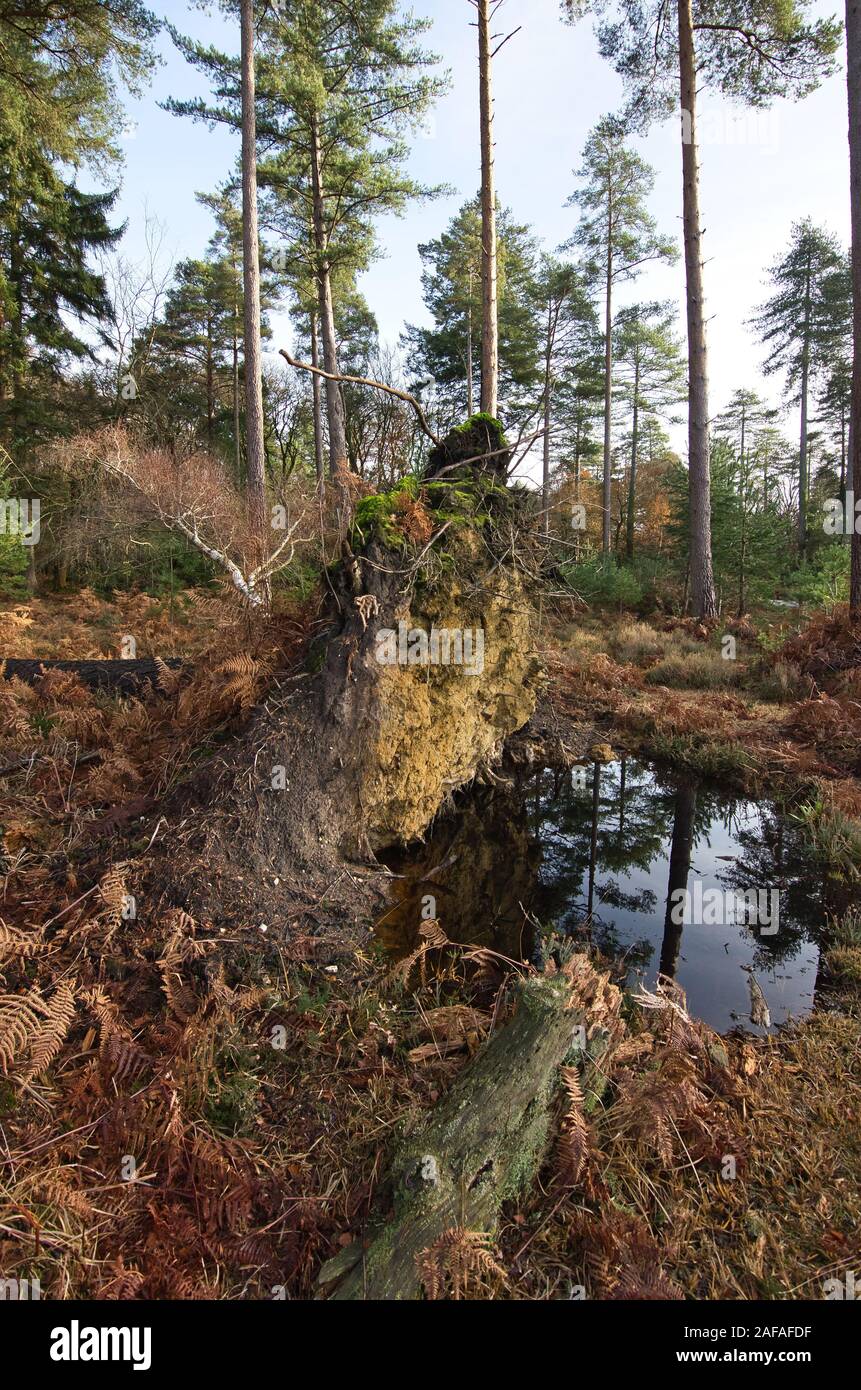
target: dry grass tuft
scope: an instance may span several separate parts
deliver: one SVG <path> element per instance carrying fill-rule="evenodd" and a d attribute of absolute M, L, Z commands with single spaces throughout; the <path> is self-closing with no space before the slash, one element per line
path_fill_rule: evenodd
<path fill-rule="evenodd" d="M 737 684 L 741 678 L 741 673 L 736 662 L 724 659 L 719 651 L 712 649 L 700 650 L 685 654 L 673 652 L 647 671 L 645 679 L 648 684 L 680 689 L 705 690 L 724 689 Z"/>

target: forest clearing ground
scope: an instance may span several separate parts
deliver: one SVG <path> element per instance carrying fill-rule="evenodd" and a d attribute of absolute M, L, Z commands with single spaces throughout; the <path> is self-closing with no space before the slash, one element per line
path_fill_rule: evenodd
<path fill-rule="evenodd" d="M 172 595 L 157 597 L 144 593 L 115 593 L 111 600 L 86 588 L 65 594 L 0 603 L 0 651 L 4 657 L 82 660 L 90 658 L 114 659 L 124 655 L 123 640 L 132 635 L 139 657 L 157 656 L 163 659 L 176 656 L 191 659 L 211 643 L 213 614 L 225 610 L 216 590 L 181 590 Z"/>
<path fill-rule="evenodd" d="M 142 925 L 122 918 L 124 868 L 117 843 L 88 845 L 80 832 L 92 815 L 137 793 L 170 754 L 164 729 L 140 722 L 136 702 L 106 702 L 53 677 L 40 694 L 0 685 L 8 725 L 21 748 L 59 736 L 111 750 L 106 763 L 69 784 L 52 763 L 11 778 L 12 813 L 3 820 L 5 871 L 0 948 L 7 1005 L 17 1003 L 27 1036 L 0 1087 L 0 1266 L 5 1276 L 37 1274 L 50 1297 L 234 1297 L 313 1296 L 320 1267 L 361 1235 L 397 1135 L 437 1100 L 509 1007 L 508 969 L 468 970 L 458 950 L 425 951 L 410 971 L 393 970 L 373 945 L 333 946 L 297 932 L 263 934 L 255 922 L 229 933 L 170 910 Z M 494 1273 L 461 1249 L 468 1298 L 681 1297 L 819 1298 L 824 1281 L 856 1268 L 861 1260 L 859 1106 L 861 1095 L 861 935 L 852 917 L 829 952 L 827 1005 L 778 1038 L 722 1041 L 668 1007 L 648 1010 L 626 1003 L 624 1036 L 608 1066 L 608 1089 L 597 1106 L 560 1098 L 559 1137 L 536 1189 L 508 1209 Z M 848 819 L 861 805 L 844 697 L 800 689 L 782 703 L 762 698 L 769 676 L 753 638 L 740 641 L 739 672 L 729 689 L 654 685 L 648 672 L 690 670 L 707 682 L 715 638 L 632 619 L 590 615 L 545 637 L 551 678 L 541 706 L 573 755 L 584 756 L 597 728 L 613 746 L 684 755 L 699 770 L 809 796 L 817 788 Z M 93 601 L 80 596 L 52 619 L 52 602 L 16 606 L 28 647 L 6 637 L 8 655 L 109 654 L 89 616 Z M 163 617 L 138 598 L 97 610 L 111 644 L 143 603 L 156 655 L 203 653 L 213 611 L 192 635 L 179 628 L 159 637 Z M 250 670 L 212 717 L 222 725 L 260 690 L 261 673 Z M 831 703 L 840 712 L 828 727 L 846 735 L 837 756 L 818 734 Z M 121 1181 L 118 1166 L 131 1153 L 139 1177 Z M 74 1014 L 64 1015 L 63 983 L 76 986 Z M 23 606 L 37 616 L 40 639 L 21 617 Z M 738 1163 L 734 1180 L 721 1176 L 727 1154 Z M 98 891 L 77 902 L 94 875 Z"/>

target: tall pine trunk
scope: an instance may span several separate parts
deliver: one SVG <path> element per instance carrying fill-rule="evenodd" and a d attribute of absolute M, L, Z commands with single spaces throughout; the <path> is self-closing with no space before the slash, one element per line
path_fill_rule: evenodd
<path fill-rule="evenodd" d="M 545 537 L 549 536 L 550 526 L 549 506 L 550 502 L 550 434 L 552 407 L 551 394 L 553 339 L 553 307 L 552 300 L 548 300 L 548 319 L 545 355 L 543 462 L 542 473 L 542 530 Z"/>
<path fill-rule="evenodd" d="M 635 360 L 634 379 L 632 441 L 626 522 L 626 555 L 629 562 L 634 558 L 634 541 L 636 494 L 636 482 L 638 463 L 639 399 L 640 362 L 639 357 Z"/>
<path fill-rule="evenodd" d="M 239 363 L 239 309 L 237 296 L 239 287 L 238 267 L 235 254 L 235 248 L 231 241 L 231 264 L 234 295 L 232 318 L 232 405 L 236 486 L 242 486 L 241 430 L 240 378 Z"/>
<path fill-rule="evenodd" d="M 808 435 L 810 359 L 811 313 L 811 267 L 808 259 L 805 287 L 805 315 L 803 328 L 804 338 L 802 353 L 802 367 L 800 389 L 800 431 L 799 454 L 799 526 L 798 535 L 800 557 L 804 557 L 807 547 L 808 457 Z"/>
<path fill-rule="evenodd" d="M 849 435 L 850 477 L 855 500 L 861 498 L 861 25 L 860 0 L 847 0 L 846 13 L 848 106 L 849 110 L 850 186 L 852 241 L 853 332 L 854 343 L 851 405 Z M 852 532 L 850 607 L 853 615 L 861 617 L 861 536 L 855 528 L 854 507 L 849 522 Z"/>
<path fill-rule="evenodd" d="M 490 24 L 491 0 L 478 0 L 479 61 L 480 77 L 482 264 L 482 293 L 483 311 L 482 334 L 481 409 L 496 418 L 498 411 L 498 303 L 496 201 L 494 164 L 492 66 Z"/>
<path fill-rule="evenodd" d="M 846 435 L 847 415 L 845 405 L 841 403 L 840 432 L 841 443 L 840 448 L 840 498 L 841 504 L 845 510 L 846 494 L 847 439 Z"/>
<path fill-rule="evenodd" d="M 208 317 L 206 327 L 206 386 L 207 408 L 207 446 L 211 451 L 213 440 L 214 416 L 214 365 L 213 358 L 212 325 L 211 317 Z"/>
<path fill-rule="evenodd" d="M 472 417 L 474 410 L 474 401 L 473 324 L 472 301 L 472 273 L 470 270 L 469 285 L 469 304 L 467 314 L 467 359 L 466 363 L 467 377 L 467 411 L 468 417 Z"/>
<path fill-rule="evenodd" d="M 331 278 L 325 225 L 324 192 L 319 127 L 316 115 L 312 119 L 312 171 L 313 226 L 317 263 L 316 272 L 324 368 L 329 375 L 339 376 L 339 369 Z M 329 453 L 330 475 L 335 480 L 341 471 L 348 469 L 345 411 L 343 397 L 339 381 L 326 380 L 326 397 L 329 432 Z"/>
<path fill-rule="evenodd" d="M 612 250 L 612 209 L 608 207 L 608 234 L 606 268 L 604 403 L 603 482 L 602 515 L 602 551 L 606 561 L 610 553 L 611 509 L 611 440 L 612 418 L 612 369 L 613 365 L 612 342 L 612 293 L 613 273 Z"/>
<path fill-rule="evenodd" d="M 699 190 L 699 166 L 696 115 L 696 69 L 692 17 L 692 0 L 678 0 L 678 9 L 683 180 L 683 217 L 686 282 L 689 382 L 689 508 L 690 524 L 689 545 L 690 595 L 695 616 L 708 619 L 717 615 L 712 565 L 707 355 L 702 258 L 702 237 Z"/>
<path fill-rule="evenodd" d="M 747 526 L 749 487 L 749 476 L 746 455 L 746 408 L 743 404 L 741 419 L 740 450 L 741 484 L 740 492 L 741 512 L 741 534 L 739 550 L 739 579 L 737 615 L 740 619 L 744 615 L 746 597 L 747 533 Z"/>
<path fill-rule="evenodd" d="M 324 476 L 324 449 L 322 407 L 321 378 L 313 373 L 312 378 L 312 404 L 316 478 L 318 487 L 322 487 Z M 316 311 L 312 311 L 310 315 L 311 363 L 315 368 L 319 368 L 319 348 L 318 317 Z"/>
<path fill-rule="evenodd" d="M 248 498 L 252 524 L 262 544 L 265 521 L 265 486 L 260 297 L 259 242 L 257 183 L 254 34 L 253 0 L 241 0 L 240 12 L 241 26 L 242 184 L 243 230 L 244 334 L 244 369 Z"/>

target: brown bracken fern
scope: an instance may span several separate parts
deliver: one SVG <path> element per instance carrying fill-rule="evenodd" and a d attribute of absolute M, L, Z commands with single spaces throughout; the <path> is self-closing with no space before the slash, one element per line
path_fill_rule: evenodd
<path fill-rule="evenodd" d="M 506 1273 L 498 1259 L 490 1237 L 487 1233 L 456 1227 L 447 1230 L 429 1247 L 417 1257 L 417 1268 L 427 1299 L 434 1300 L 449 1298 L 459 1300 L 489 1284 L 506 1288 Z"/>

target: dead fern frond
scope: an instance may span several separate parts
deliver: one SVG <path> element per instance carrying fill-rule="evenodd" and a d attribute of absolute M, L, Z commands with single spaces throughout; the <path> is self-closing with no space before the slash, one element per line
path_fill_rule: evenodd
<path fill-rule="evenodd" d="M 661 1263 L 661 1253 L 648 1227 L 640 1216 L 609 1206 L 599 1214 L 581 1208 L 573 1215 L 570 1228 L 572 1236 L 582 1241 L 587 1263 L 594 1281 L 593 1296 L 611 1300 L 677 1300 L 683 1296 L 678 1287 L 664 1274 Z"/>
<path fill-rule="evenodd" d="M 406 985 L 415 966 L 419 966 L 422 984 L 425 984 L 426 974 L 425 958 L 429 951 L 441 949 L 452 945 L 447 935 L 436 919 L 422 922 L 418 934 L 423 938 L 418 947 L 393 965 L 388 975 L 392 982 L 399 982 Z"/>
<path fill-rule="evenodd" d="M 591 1147 L 589 1127 L 584 1116 L 584 1102 L 579 1073 L 576 1067 L 562 1067 L 560 1071 L 560 1078 L 567 1097 L 567 1107 L 563 1119 L 555 1159 L 556 1169 L 563 1184 L 570 1187 L 576 1185 L 580 1179 L 587 1162 Z"/>
<path fill-rule="evenodd" d="M 690 1057 L 672 1048 L 665 1048 L 655 1069 L 639 1074 L 623 1068 L 617 1077 L 617 1099 L 611 1110 L 617 1139 L 623 1137 L 646 1150 L 652 1150 L 662 1165 L 669 1168 L 673 1161 L 677 1140 L 686 1134 L 702 1135 L 707 1132 L 706 1118 L 708 1109 L 707 1098 L 699 1087 L 696 1070 Z"/>
<path fill-rule="evenodd" d="M 180 683 L 181 673 L 176 669 L 169 667 L 160 657 L 156 656 L 153 661 L 156 667 L 156 682 L 158 689 L 167 695 L 174 695 Z"/>
<path fill-rule="evenodd" d="M 256 1186 L 255 1176 L 239 1145 L 226 1140 L 218 1140 L 199 1131 L 193 1135 L 190 1154 L 192 1179 L 196 1187 L 203 1215 L 209 1229 L 226 1228 L 234 1232 L 243 1229 L 251 1217 Z"/>
<path fill-rule="evenodd" d="M 429 1300 L 438 1300 L 449 1296 L 455 1300 L 460 1300 L 472 1290 L 486 1286 L 489 1281 L 497 1287 L 507 1288 L 507 1274 L 498 1259 L 489 1234 L 453 1226 L 447 1230 L 429 1247 L 418 1255 L 416 1261 L 420 1279 Z"/>
<path fill-rule="evenodd" d="M 419 931 L 420 935 L 430 948 L 440 949 L 451 944 L 447 934 L 435 918 L 422 922 Z"/>
<path fill-rule="evenodd" d="M 0 1068 L 6 1076 L 18 1057 L 28 1049 L 33 1038 L 38 1034 L 45 1011 L 44 1002 L 37 990 L 32 990 L 28 995 L 21 997 L 7 997 L 0 999 Z"/>
<path fill-rule="evenodd" d="M 29 1038 L 30 1058 L 19 1078 L 25 1082 L 46 1071 L 59 1053 L 74 1021 L 76 1006 L 75 989 L 66 981 L 62 981 L 58 986 L 47 1005 L 44 1017 L 35 1033 Z"/>
<path fill-rule="evenodd" d="M 112 866 L 99 882 L 98 895 L 103 905 L 102 918 L 111 929 L 116 928 L 122 920 L 129 901 L 125 880 L 125 873 L 129 865 L 124 862 Z"/>
<path fill-rule="evenodd" d="M 38 1202 L 52 1206 L 63 1213 L 69 1213 L 87 1221 L 94 1215 L 94 1207 L 84 1192 L 72 1186 L 71 1179 L 72 1174 L 65 1170 L 56 1170 L 36 1178 L 29 1195 Z"/>
<path fill-rule="evenodd" d="M 100 985 L 81 994 L 81 1001 L 95 1017 L 99 1031 L 99 1045 L 100 1057 L 104 1073 L 118 1082 L 138 1076 L 152 1065 L 153 1059 L 136 1044 L 119 1016 L 119 1010 Z"/>
<path fill-rule="evenodd" d="M 237 706 L 243 711 L 254 704 L 265 682 L 272 674 L 271 663 L 251 657 L 246 652 L 228 659 L 217 668 L 214 674 L 222 679 L 220 695 L 225 707 Z"/>
<path fill-rule="evenodd" d="M 29 959 L 46 949 L 46 944 L 42 938 L 41 929 L 34 929 L 30 932 L 8 926 L 4 921 L 0 918 L 0 962 L 18 959 Z"/>

